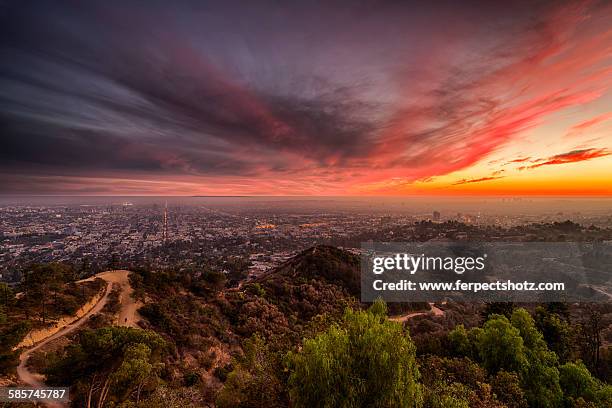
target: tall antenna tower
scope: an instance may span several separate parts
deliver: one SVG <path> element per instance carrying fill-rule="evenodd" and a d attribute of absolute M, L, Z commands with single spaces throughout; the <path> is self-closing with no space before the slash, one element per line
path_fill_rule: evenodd
<path fill-rule="evenodd" d="M 163 220 L 163 241 L 166 242 L 167 242 L 168 238 L 168 204 L 166 200 Z"/>

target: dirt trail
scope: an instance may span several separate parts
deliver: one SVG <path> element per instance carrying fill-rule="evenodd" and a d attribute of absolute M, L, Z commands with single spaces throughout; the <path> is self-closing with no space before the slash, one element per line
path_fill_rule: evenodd
<path fill-rule="evenodd" d="M 40 329 L 33 330 L 28 333 L 17 346 L 12 349 L 15 350 L 22 348 L 29 348 L 50 337 L 64 328 L 69 326 L 74 323 L 87 314 L 101 301 L 106 292 L 102 292 L 95 295 L 79 309 L 77 311 L 74 316 L 65 316 L 57 320 L 52 326 Z"/>
<path fill-rule="evenodd" d="M 430 303 L 431 308 L 429 311 L 417 312 L 412 312 L 404 315 L 394 316 L 389 318 L 389 320 L 397 322 L 404 322 L 418 316 L 425 315 L 442 316 L 446 313 L 434 305 L 434 303 Z"/>
<path fill-rule="evenodd" d="M 119 299 L 121 307 L 117 317 L 116 325 L 121 326 L 138 327 L 137 323 L 140 318 L 136 310 L 141 306 L 141 303 L 134 300 L 131 296 L 133 290 L 129 282 L 129 271 L 125 270 L 116 270 L 114 271 L 108 271 L 100 273 L 94 276 L 78 282 L 93 280 L 96 278 L 100 278 L 108 282 L 111 287 L 114 284 L 119 284 L 121 288 Z"/>
<path fill-rule="evenodd" d="M 119 284 L 121 288 L 119 299 L 121 306 L 116 323 L 118 326 L 124 326 L 137 327 L 137 322 L 139 318 L 137 311 L 140 304 L 134 300 L 131 296 L 133 290 L 129 283 L 128 275 L 130 271 L 122 270 L 114 270 L 100 273 L 91 277 L 77 282 L 91 281 L 98 277 L 106 281 L 107 283 L 104 293 L 97 303 L 86 313 L 78 319 L 64 326 L 50 329 L 50 335 L 42 340 L 32 347 L 23 351 L 19 357 L 20 363 L 17 369 L 17 375 L 20 381 L 27 386 L 40 388 L 45 387 L 42 375 L 28 371 L 27 362 L 31 354 L 43 347 L 50 342 L 68 334 L 84 324 L 90 316 L 100 312 L 106 304 L 110 293 L 114 284 Z M 54 408 L 67 406 L 65 404 L 48 402 L 45 406 Z"/>

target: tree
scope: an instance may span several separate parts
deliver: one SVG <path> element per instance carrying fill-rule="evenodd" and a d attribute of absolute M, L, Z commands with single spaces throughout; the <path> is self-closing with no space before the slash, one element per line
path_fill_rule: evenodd
<path fill-rule="evenodd" d="M 586 319 L 580 323 L 579 330 L 579 338 L 581 358 L 589 369 L 597 375 L 599 371 L 602 341 L 602 332 L 606 327 L 606 323 L 602 317 L 602 313 L 596 305 L 589 305 L 585 311 Z"/>
<path fill-rule="evenodd" d="M 574 342 L 570 325 L 562 316 L 556 313 L 551 313 L 548 308 L 536 307 L 535 319 L 537 327 L 542 333 L 545 340 L 549 348 L 557 354 L 561 362 L 565 362 L 569 360 L 572 354 L 573 346 Z"/>
<path fill-rule="evenodd" d="M 18 353 L 12 350 L 23 338 L 30 330 L 30 323 L 26 321 L 21 321 L 17 322 L 11 323 L 0 329 L 0 373 L 6 374 L 18 364 Z"/>
<path fill-rule="evenodd" d="M 473 343 L 469 337 L 469 334 L 462 323 L 450 331 L 447 336 L 448 344 L 448 350 L 451 355 L 456 356 L 464 356 L 470 358 L 475 357 Z"/>
<path fill-rule="evenodd" d="M 601 380 L 608 383 L 612 383 L 612 345 L 607 346 L 602 348 L 601 352 L 600 363 L 601 366 L 600 375 Z"/>
<path fill-rule="evenodd" d="M 479 356 L 484 366 L 490 374 L 494 374 L 503 369 L 509 371 L 521 372 L 528 365 L 524 343 L 519 330 L 510 324 L 509 320 L 505 316 L 499 315 L 491 315 L 489 319 L 484 323 L 482 330 L 478 331 L 475 340 Z"/>
<path fill-rule="evenodd" d="M 575 363 L 569 362 L 559 367 L 560 377 L 560 383 L 564 391 L 567 406 L 578 405 L 578 401 L 582 400 L 593 404 L 594 406 L 603 408 L 612 406 L 612 386 L 605 384 L 593 377 L 589 370 L 581 361 Z"/>
<path fill-rule="evenodd" d="M 55 364 L 49 367 L 46 372 L 49 384 L 74 384 L 73 394 L 76 405 L 90 407 L 105 407 L 108 401 L 119 403 L 126 399 L 135 391 L 137 402 L 145 384 L 151 385 L 151 392 L 157 384 L 157 372 L 162 368 L 161 359 L 168 350 L 166 342 L 155 332 L 125 327 L 105 327 L 97 330 L 86 330 L 79 334 L 78 341 L 68 347 L 66 355 Z"/>
<path fill-rule="evenodd" d="M 502 402 L 509 408 L 527 408 L 528 404 L 520 384 L 520 377 L 515 373 L 502 370 L 497 373 L 492 379 L 491 384 L 494 392 L 498 399 Z"/>
<path fill-rule="evenodd" d="M 571 362 L 565 364 L 560 367 L 560 380 L 566 397 L 570 397 L 574 398 L 585 397 L 592 399 L 595 387 L 595 380 L 584 364 L 582 362 L 572 363 Z"/>
<path fill-rule="evenodd" d="M 565 321 L 569 322 L 570 318 L 570 314 L 569 307 L 568 303 L 564 302 L 550 302 L 545 304 L 544 308 L 547 312 L 551 314 L 555 314 Z"/>
<path fill-rule="evenodd" d="M 375 315 L 386 317 L 388 313 L 388 308 L 386 304 L 382 299 L 378 298 L 369 308 L 369 312 Z"/>
<path fill-rule="evenodd" d="M 155 367 L 151 362 L 151 349 L 147 344 L 141 343 L 137 343 L 127 346 L 123 356 L 123 360 L 117 369 L 111 376 L 111 382 L 115 389 L 114 393 L 118 396 L 120 400 L 125 399 L 135 388 L 137 391 L 136 400 L 137 404 L 140 400 L 141 392 L 146 380 L 151 376 Z"/>
<path fill-rule="evenodd" d="M 535 322 L 529 313 L 525 309 L 521 308 L 515 310 L 512 315 L 512 325 L 518 329 L 525 345 L 525 352 L 527 359 L 527 363 L 518 371 L 521 376 L 522 385 L 528 402 L 531 407 L 553 408 L 558 407 L 562 399 L 562 392 L 559 382 L 558 359 L 555 353 L 550 351 L 542 335 L 535 326 Z"/>
<path fill-rule="evenodd" d="M 493 393 L 490 385 L 486 383 L 486 373 L 484 369 L 474 362 L 467 358 L 444 358 L 429 355 L 423 358 L 420 362 L 425 398 L 425 406 L 429 408 L 461 407 L 480 408 L 503 408 L 502 404 Z"/>
<path fill-rule="evenodd" d="M 452 384 L 440 383 L 430 389 L 426 389 L 425 400 L 426 406 L 429 408 L 470 408 L 469 390 L 464 385 L 456 382 Z"/>
<path fill-rule="evenodd" d="M 14 295 L 12 290 L 8 284 L 4 282 L 0 282 L 0 304 L 5 308 L 3 309 L 7 310 L 13 305 L 14 301 Z"/>
<path fill-rule="evenodd" d="M 401 325 L 390 321 L 377 312 L 347 310 L 341 324 L 332 326 L 325 332 L 312 339 L 305 340 L 302 351 L 288 354 L 288 363 L 291 374 L 289 379 L 290 397 L 295 407 L 342 407 L 346 408 L 359 406 L 376 407 L 420 407 L 422 403 L 422 390 L 418 383 L 419 373 L 415 359 L 415 347 L 409 335 L 403 329 Z M 377 305 L 374 310 L 380 309 Z"/>
<path fill-rule="evenodd" d="M 177 388 L 176 386 L 160 385 L 147 399 L 143 400 L 136 404 L 124 403 L 119 408 L 182 408 L 194 406 L 209 406 L 204 404 L 205 396 L 203 396 L 201 391 L 192 387 L 186 387 Z"/>
<path fill-rule="evenodd" d="M 272 353 L 262 338 L 256 335 L 244 342 L 243 349 L 243 356 L 233 360 L 234 369 L 228 376 L 227 380 L 217 398 L 217 406 L 221 408 L 279 408 L 288 405 L 282 381 L 278 376 L 282 369 L 282 361 L 276 354 Z"/>
<path fill-rule="evenodd" d="M 21 283 L 24 293 L 23 299 L 20 302 L 26 314 L 26 319 L 29 319 L 29 308 L 35 305 L 40 305 L 40 315 L 42 323 L 45 324 L 48 316 L 48 299 L 51 288 L 55 293 L 55 298 L 57 298 L 57 292 L 62 284 L 74 279 L 75 275 L 71 267 L 60 263 L 50 263 L 46 264 L 35 264 L 29 270 L 25 272 L 23 282 Z"/>
<path fill-rule="evenodd" d="M 484 309 L 481 313 L 481 315 L 486 321 L 493 315 L 500 315 L 504 316 L 509 319 L 511 316 L 514 309 L 514 304 L 511 302 L 491 302 L 486 304 Z"/>
<path fill-rule="evenodd" d="M 562 392 L 559 384 L 558 359 L 554 352 L 550 352 L 542 335 L 536 327 L 533 319 L 525 309 L 520 308 L 513 311 L 510 322 L 505 316 L 497 315 L 491 315 L 481 330 L 475 329 L 476 345 L 481 360 L 485 368 L 493 375 L 501 370 L 517 373 L 520 379 L 520 383 L 530 407 L 537 408 L 553 408 L 558 407 L 562 399 Z"/>

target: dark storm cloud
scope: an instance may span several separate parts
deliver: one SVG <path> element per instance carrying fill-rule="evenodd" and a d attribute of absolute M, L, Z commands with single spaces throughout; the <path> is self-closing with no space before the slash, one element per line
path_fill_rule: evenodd
<path fill-rule="evenodd" d="M 180 19 L 168 19 L 164 28 L 154 23 L 155 11 L 126 9 L 127 15 L 97 4 L 89 9 L 83 5 L 73 8 L 38 10 L 15 10 L 16 15 L 6 27 L 2 50 L 4 64 L 0 65 L 0 80 L 8 91 L 0 100 L 4 130 L 2 158 L 4 162 L 18 167 L 21 163 L 52 167 L 73 168 L 77 171 L 116 170 L 168 171 L 213 174 L 248 174 L 268 165 L 272 171 L 291 167 L 288 161 L 277 155 L 278 151 L 295 151 L 307 158 L 323 162 L 329 159 L 366 153 L 364 136 L 375 126 L 364 117 L 358 117 L 363 103 L 356 100 L 347 87 L 320 86 L 315 96 L 291 93 L 291 89 L 275 93 L 268 89 L 255 90 L 256 84 L 241 83 L 213 65 L 205 51 L 196 49 L 198 38 L 180 25 Z M 29 22 L 32 30 L 23 30 L 23 22 Z"/>

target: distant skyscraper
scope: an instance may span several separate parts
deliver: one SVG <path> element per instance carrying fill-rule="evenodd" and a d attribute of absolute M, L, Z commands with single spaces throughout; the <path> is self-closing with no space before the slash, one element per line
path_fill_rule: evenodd
<path fill-rule="evenodd" d="M 164 210 L 163 227 L 163 241 L 166 242 L 167 242 L 168 238 L 168 206 L 166 201 Z"/>
<path fill-rule="evenodd" d="M 433 211 L 433 221 L 440 221 L 441 213 L 437 211 Z"/>

